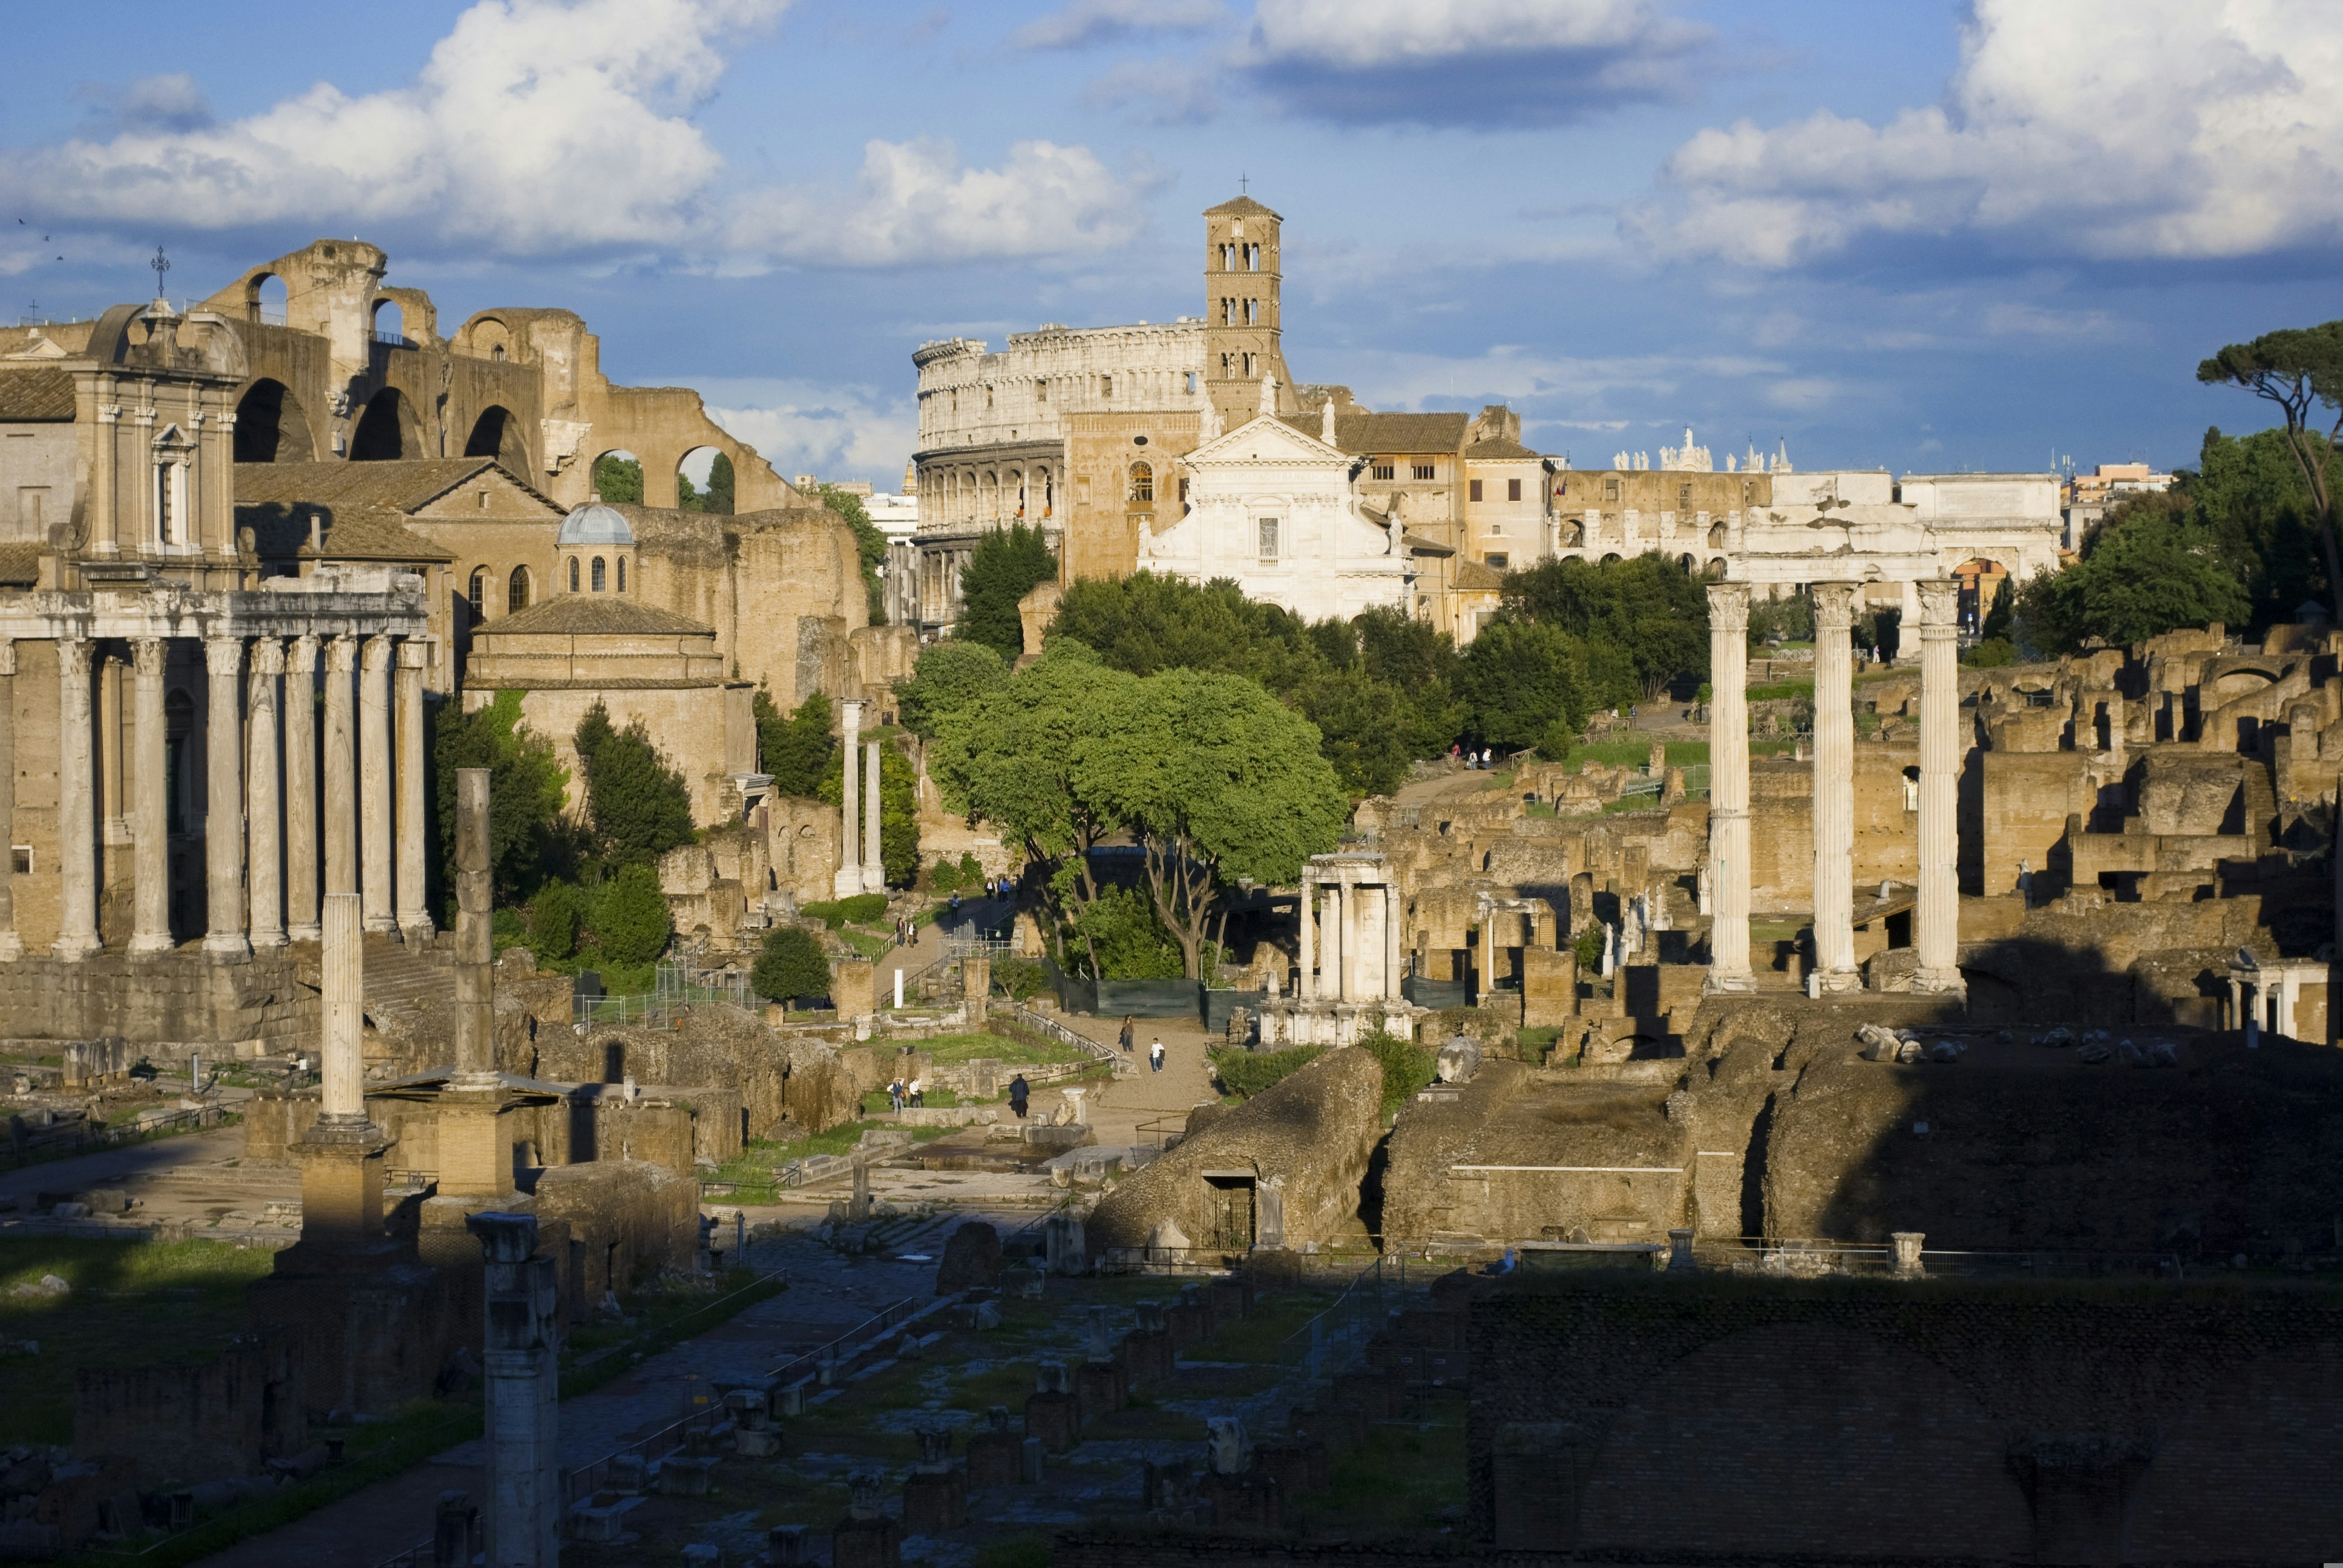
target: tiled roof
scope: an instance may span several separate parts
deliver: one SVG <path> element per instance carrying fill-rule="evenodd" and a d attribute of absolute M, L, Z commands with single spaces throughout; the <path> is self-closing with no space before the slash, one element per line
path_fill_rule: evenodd
<path fill-rule="evenodd" d="M 1262 216 L 1276 218 L 1280 216 L 1262 204 L 1248 196 L 1242 196 L 1207 209 L 1204 215 L 1208 216 Z"/>
<path fill-rule="evenodd" d="M 1450 586 L 1453 590 L 1496 590 L 1502 588 L 1504 573 L 1482 562 L 1463 558 L 1457 562 L 1453 572 Z"/>
<path fill-rule="evenodd" d="M 429 562 L 453 561 L 453 554 L 407 528 L 404 511 L 377 505 L 303 503 L 299 504 L 239 502 L 236 509 L 238 528 L 252 528 L 256 553 L 264 559 L 303 558 L 307 559 Z M 313 548 L 309 541 L 312 513 L 323 518 L 323 549 Z"/>
<path fill-rule="evenodd" d="M 70 422 L 75 417 L 75 384 L 71 373 L 50 366 L 21 368 L 0 367 L 0 420 L 14 422 Z"/>
<path fill-rule="evenodd" d="M 1338 411 L 1335 445 L 1353 454 L 1454 453 L 1460 448 L 1470 417 L 1461 413 L 1407 414 L 1403 413 L 1369 413 L 1343 414 Z"/>
<path fill-rule="evenodd" d="M 486 471 L 494 468 L 507 480 L 558 511 L 558 505 L 487 457 L 367 461 L 324 461 L 302 463 L 240 463 L 235 466 L 235 494 L 238 503 L 315 503 L 331 507 L 346 505 L 374 506 L 410 515 Z"/>
<path fill-rule="evenodd" d="M 1468 460 L 1528 459 L 1533 461 L 1542 456 L 1513 440 L 1499 437 L 1487 439 L 1472 444 L 1465 448 L 1464 455 Z"/>
<path fill-rule="evenodd" d="M 44 547 L 36 542 L 0 543 L 0 586 L 18 588 L 36 588 L 39 578 L 39 564 Z"/>
<path fill-rule="evenodd" d="M 561 594 L 480 626 L 476 635 L 713 636 L 713 628 L 628 596 Z"/>
<path fill-rule="evenodd" d="M 1403 530 L 1403 543 L 1411 555 L 1446 557 L 1456 554 L 1453 548 L 1425 537 Z"/>

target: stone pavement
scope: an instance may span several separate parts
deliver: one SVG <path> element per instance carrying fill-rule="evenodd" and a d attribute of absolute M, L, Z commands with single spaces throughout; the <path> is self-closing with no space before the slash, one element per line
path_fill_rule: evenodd
<path fill-rule="evenodd" d="M 29 1199 L 40 1192 L 70 1192 L 101 1187 L 120 1188 L 139 1205 L 122 1222 L 137 1225 L 186 1224 L 193 1235 L 280 1233 L 288 1240 L 297 1232 L 300 1179 L 298 1168 L 245 1165 L 243 1127 L 234 1125 L 33 1165 L 0 1175 L 0 1203 Z M 22 1221 L 13 1217 L 0 1222 L 0 1231 Z"/>

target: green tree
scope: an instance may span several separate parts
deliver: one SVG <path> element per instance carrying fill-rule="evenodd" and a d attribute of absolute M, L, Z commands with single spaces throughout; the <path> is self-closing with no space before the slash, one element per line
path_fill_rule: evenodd
<path fill-rule="evenodd" d="M 779 926 L 769 930 L 751 970 L 750 985 L 758 995 L 784 1002 L 799 997 L 827 996 L 830 980 L 830 967 L 820 940 L 809 931 L 796 926 Z"/>
<path fill-rule="evenodd" d="M 531 946 L 538 958 L 548 963 L 568 960 L 576 950 L 579 931 L 587 912 L 587 901 L 575 884 L 555 879 L 539 888 L 529 903 L 528 930 Z"/>
<path fill-rule="evenodd" d="M 712 460 L 702 509 L 710 514 L 729 516 L 735 512 L 735 471 L 729 457 L 719 451 Z"/>
<path fill-rule="evenodd" d="M 621 964 L 640 965 L 660 957 L 672 935 L 671 917 L 656 873 L 648 864 L 628 864 L 603 885 L 594 905 L 593 929 L 601 950 L 611 960 Z"/>
<path fill-rule="evenodd" d="M 1059 567 L 1041 530 L 1019 522 L 1005 529 L 989 530 L 981 535 L 961 575 L 963 607 L 956 635 L 961 639 L 989 646 L 1007 662 L 1014 662 L 1023 652 L 1019 601 L 1041 582 L 1055 578 Z"/>
<path fill-rule="evenodd" d="M 1079 915 L 1080 930 L 1096 956 L 1093 978 L 1121 980 L 1172 980 L 1193 971 L 1184 960 L 1182 948 L 1165 930 L 1151 901 L 1143 892 L 1111 883 Z"/>
<path fill-rule="evenodd" d="M 1605 645 L 1624 652 L 1632 666 L 1641 699 L 1655 698 L 1679 679 L 1696 684 L 1708 675 L 1708 623 L 1705 583 L 1655 550 L 1632 558 L 1596 563 L 1575 558 L 1554 560 L 1505 577 L 1501 603 L 1505 616 L 1554 627 L 1590 644 Z"/>
<path fill-rule="evenodd" d="M 587 780 L 588 811 L 598 849 L 607 869 L 649 863 L 668 850 L 691 841 L 694 836 L 689 790 L 679 774 L 665 765 L 639 719 L 622 730 L 613 728 L 605 706 L 598 700 L 580 722 L 575 743 Z"/>
<path fill-rule="evenodd" d="M 1007 679 L 1009 668 L 996 650 L 984 643 L 950 639 L 930 645 L 920 653 L 911 678 L 897 688 L 899 714 L 903 726 L 925 739 L 932 739 L 944 719 Z"/>
<path fill-rule="evenodd" d="M 439 841 L 447 857 L 442 886 L 453 889 L 458 770 L 482 767 L 491 771 L 490 852 L 496 898 L 499 903 L 517 903 L 566 859 L 569 845 L 561 822 L 569 776 L 556 761 L 551 743 L 520 725 L 522 693 L 500 690 L 490 703 L 467 715 L 450 704 L 437 711 L 434 746 L 434 778 Z"/>
<path fill-rule="evenodd" d="M 820 502 L 850 524 L 857 540 L 858 554 L 865 583 L 870 625 L 885 624 L 887 616 L 880 570 L 887 556 L 887 539 L 871 520 L 860 497 L 831 485 L 821 485 L 816 489 Z"/>
<path fill-rule="evenodd" d="M 1608 683 L 1590 671 L 1586 646 L 1581 638 L 1549 622 L 1498 618 L 1483 628 L 1459 662 L 1455 689 L 1470 708 L 1472 732 L 1493 745 L 1522 747 L 1539 744 L 1557 723 L 1575 734 L 1592 710 L 1616 701 L 1616 680 L 1623 672 L 1630 693 L 1635 689 L 1632 671 L 1616 672 Z"/>
<path fill-rule="evenodd" d="M 2222 558 L 2246 581 L 2254 602 L 2249 623 L 2257 628 L 2297 619 L 2297 608 L 2308 599 L 2329 598 L 2329 588 L 2318 536 L 2322 527 L 2309 487 L 2282 429 L 2269 429 L 2231 438 L 2216 427 L 2205 433 L 2197 472 L 2180 471 L 2172 492 L 2158 502 L 2187 507 L 2193 520 L 2209 531 Z M 2123 505 L 2143 505 L 2149 498 L 2135 498 Z"/>
<path fill-rule="evenodd" d="M 605 454 L 595 461 L 592 475 L 592 490 L 606 503 L 641 504 L 644 491 L 642 468 L 639 461 L 631 457 Z"/>
<path fill-rule="evenodd" d="M 881 864 L 889 885 L 906 888 L 911 886 L 919 870 L 917 769 L 894 744 L 880 745 Z M 843 809 L 843 754 L 842 748 L 832 759 L 821 781 L 819 799 Z"/>
<path fill-rule="evenodd" d="M 2094 640 L 2125 646 L 2177 628 L 2242 621 L 2251 606 L 2247 589 L 2237 572 L 2223 561 L 2212 536 L 2175 506 L 2142 504 L 2113 511 L 2076 564 L 2055 575 L 2039 574 L 2019 590 L 2014 612 L 2017 638 L 2044 655 L 2063 655 Z"/>
<path fill-rule="evenodd" d="M 828 697 L 818 691 L 808 696 L 791 717 L 783 719 L 761 689 L 756 698 L 761 769 L 773 778 L 775 790 L 780 795 L 809 799 L 820 798 L 822 778 L 830 766 L 837 743 L 831 732 L 832 710 Z"/>
<path fill-rule="evenodd" d="M 2299 468 L 2308 490 L 2336 621 L 2343 625 L 2343 549 L 2339 549 L 2334 494 L 2329 484 L 2329 467 L 2337 439 L 2343 437 L 2343 319 L 2311 327 L 2274 331 L 2243 344 L 2229 345 L 2198 366 L 2198 381 L 2246 389 L 2276 407 L 2282 414 L 2284 440 Z M 2316 411 L 2321 404 L 2337 416 L 2331 423 Z"/>

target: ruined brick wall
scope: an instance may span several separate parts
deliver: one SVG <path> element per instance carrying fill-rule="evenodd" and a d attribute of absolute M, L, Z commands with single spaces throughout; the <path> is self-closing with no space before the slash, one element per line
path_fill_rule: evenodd
<path fill-rule="evenodd" d="M 210 1362 L 76 1368 L 73 1451 L 80 1457 L 120 1456 L 134 1462 L 141 1483 L 152 1486 L 166 1479 L 190 1483 L 257 1474 L 266 1459 L 291 1453 L 306 1445 L 301 1354 L 293 1336 L 280 1333 L 233 1342 Z"/>
<path fill-rule="evenodd" d="M 1496 1544 L 1575 1548 L 1584 1559 L 1635 1553 L 1643 1561 L 1840 1558 L 1906 1563 L 2251 1563 L 2321 1560 L 2343 1534 L 2343 1462 L 2331 1437 L 2343 1417 L 2343 1305 L 2323 1292 L 2207 1287 L 1976 1287 L 1949 1282 L 1804 1284 L 1727 1279 L 1617 1276 L 1571 1282 L 1522 1281 L 1471 1305 L 1468 1475 L 1475 1532 Z M 1539 1540 L 1508 1538 L 1534 1520 Z"/>

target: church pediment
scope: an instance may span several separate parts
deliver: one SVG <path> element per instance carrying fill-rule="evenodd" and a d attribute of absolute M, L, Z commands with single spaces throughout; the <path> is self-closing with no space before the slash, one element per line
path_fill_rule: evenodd
<path fill-rule="evenodd" d="M 1350 455 L 1272 416 L 1261 416 L 1195 448 L 1184 459 L 1192 468 L 1212 463 L 1322 463 L 1347 467 L 1353 460 Z"/>

